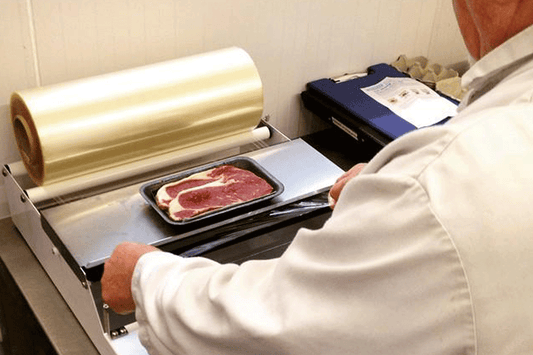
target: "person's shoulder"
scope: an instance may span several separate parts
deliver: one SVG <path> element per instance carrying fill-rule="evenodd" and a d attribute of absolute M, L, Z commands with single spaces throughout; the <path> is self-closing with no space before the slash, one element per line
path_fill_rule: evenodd
<path fill-rule="evenodd" d="M 391 143 L 375 156 L 366 169 L 369 172 L 377 172 L 406 175 L 416 178 L 439 162 L 446 160 L 462 160 L 471 157 L 481 157 L 498 152 L 503 152 L 520 142 L 524 148 L 529 145 L 527 140 L 519 142 L 514 141 L 514 137 L 522 135 L 530 135 L 533 148 L 533 105 L 529 103 L 521 103 L 513 105 L 489 108 L 470 113 L 465 112 L 458 115 L 443 125 L 419 129 L 404 136 Z"/>
<path fill-rule="evenodd" d="M 418 176 L 429 164 L 441 154 L 457 135 L 461 128 L 457 125 L 450 122 L 443 125 L 422 128 L 404 135 L 383 148 L 369 163 L 366 169 L 367 172 L 374 173 L 378 172 L 382 174 L 399 174 L 414 177 Z"/>

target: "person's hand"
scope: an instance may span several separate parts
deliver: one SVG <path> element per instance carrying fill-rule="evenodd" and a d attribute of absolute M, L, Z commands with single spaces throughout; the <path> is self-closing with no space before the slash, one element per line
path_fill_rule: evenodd
<path fill-rule="evenodd" d="M 346 172 L 340 177 L 336 181 L 330 190 L 328 195 L 330 206 L 333 209 L 335 206 L 342 190 L 348 181 L 357 176 L 366 165 L 366 163 L 361 163 L 356 165 Z"/>
<path fill-rule="evenodd" d="M 115 249 L 109 260 L 104 264 L 104 272 L 101 280 L 102 294 L 103 301 L 107 304 L 118 314 L 126 314 L 135 311 L 135 304 L 132 295 L 131 286 L 134 269 L 139 258 L 146 253 L 160 250 L 152 246 L 127 242 L 125 242 L 118 245 Z"/>

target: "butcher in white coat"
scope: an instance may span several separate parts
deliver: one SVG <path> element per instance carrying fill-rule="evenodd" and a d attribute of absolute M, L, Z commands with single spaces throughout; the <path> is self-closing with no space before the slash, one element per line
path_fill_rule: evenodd
<path fill-rule="evenodd" d="M 312 354 L 425 355 L 480 354 L 485 355 L 532 354 L 533 347 L 533 0 L 457 0 L 453 2 L 468 50 L 477 61 L 463 77 L 463 84 L 470 89 L 457 116 L 444 125 L 412 132 L 391 143 L 366 165 L 359 165 L 347 173 L 330 191 L 337 204 L 331 217 L 319 231 L 300 230 L 286 252 L 278 259 L 223 265 L 204 258 L 181 258 L 149 246 L 126 243 L 119 245 L 106 265 L 102 283 L 103 299 L 118 312 L 135 311 L 143 344 L 151 354 L 275 354 L 308 355 Z"/>

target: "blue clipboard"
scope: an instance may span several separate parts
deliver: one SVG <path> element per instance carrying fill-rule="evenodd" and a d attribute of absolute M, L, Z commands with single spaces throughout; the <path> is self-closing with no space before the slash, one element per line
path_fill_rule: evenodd
<path fill-rule="evenodd" d="M 326 78 L 307 83 L 306 89 L 301 95 L 304 104 L 308 109 L 324 119 L 339 121 L 343 125 L 357 133 L 367 136 L 382 146 L 406 133 L 418 129 L 414 125 L 408 122 L 366 94 L 360 89 L 374 85 L 387 77 L 409 77 L 407 75 L 386 64 L 378 64 L 368 68 L 366 74 L 360 75 L 344 80 L 337 80 Z M 437 124 L 445 122 L 446 118 Z"/>

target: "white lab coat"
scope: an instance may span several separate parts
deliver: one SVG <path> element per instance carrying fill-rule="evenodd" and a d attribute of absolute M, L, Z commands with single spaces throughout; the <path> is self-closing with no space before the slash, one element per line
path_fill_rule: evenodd
<path fill-rule="evenodd" d="M 533 60 L 519 60 L 533 52 L 533 26 L 510 40 L 477 63 L 462 79 L 474 89 L 484 91 L 486 82 L 491 90 L 462 109 L 461 113 L 444 126 L 420 129 L 397 140 L 386 147 L 372 160 L 359 176 L 348 183 L 342 193 L 332 216 L 319 231 L 300 230 L 287 251 L 279 259 L 222 265 L 203 258 L 184 259 L 168 253 L 156 252 L 143 255 L 136 267 L 132 288 L 136 304 L 141 340 L 151 354 L 309 354 L 428 355 L 473 354 L 487 355 L 530 354 L 533 347 Z"/>

